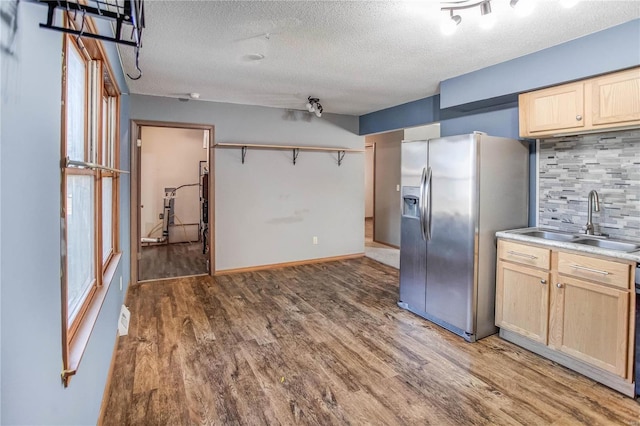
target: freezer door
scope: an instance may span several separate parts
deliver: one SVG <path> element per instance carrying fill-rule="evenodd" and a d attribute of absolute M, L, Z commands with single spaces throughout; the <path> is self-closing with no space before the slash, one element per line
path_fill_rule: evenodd
<path fill-rule="evenodd" d="M 476 231 L 476 213 L 478 204 L 477 151 L 477 135 L 463 135 L 430 140 L 428 152 L 432 175 L 428 193 L 429 223 L 431 237 L 427 245 L 426 313 L 469 334 L 474 333 L 474 250 Z"/>

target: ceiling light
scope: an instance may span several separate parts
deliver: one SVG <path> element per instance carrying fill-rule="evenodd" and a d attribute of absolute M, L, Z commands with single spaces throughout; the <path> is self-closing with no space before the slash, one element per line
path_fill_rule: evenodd
<path fill-rule="evenodd" d="M 246 55 L 246 58 L 251 61 L 260 61 L 264 59 L 265 57 L 263 54 L 259 53 L 254 53 Z"/>
<path fill-rule="evenodd" d="M 534 0 L 511 0 L 510 5 L 514 10 L 517 15 L 522 17 L 530 15 L 533 10 L 534 6 Z"/>
<path fill-rule="evenodd" d="M 456 30 L 462 19 L 459 15 L 453 15 L 453 10 L 450 10 L 450 16 L 449 16 L 443 20 L 441 26 L 441 30 L 444 35 L 449 35 L 453 34 Z"/>
<path fill-rule="evenodd" d="M 308 101 L 306 105 L 307 110 L 311 113 L 315 113 L 316 117 L 321 117 L 323 110 L 323 108 L 319 102 L 319 98 L 313 98 L 309 95 L 308 100 Z"/>
<path fill-rule="evenodd" d="M 193 99 L 199 99 L 200 95 L 200 94 L 196 92 L 193 92 L 189 94 L 190 98 Z"/>
<path fill-rule="evenodd" d="M 480 6 L 481 15 L 484 16 L 492 13 L 491 5 L 490 4 L 490 0 L 488 0 L 481 3 Z"/>
<path fill-rule="evenodd" d="M 480 23 L 480 27 L 484 29 L 489 29 L 493 27 L 495 23 L 495 16 L 492 12 L 490 2 L 490 0 L 488 0 L 481 3 L 480 6 L 481 18 Z"/>
<path fill-rule="evenodd" d="M 476 13 L 480 8 L 480 27 L 484 29 L 488 29 L 494 26 L 497 20 L 496 13 L 492 13 L 492 7 L 491 0 L 446 0 L 440 2 L 440 11 L 448 13 L 447 17 L 442 16 L 441 29 L 444 35 L 449 35 L 455 32 L 457 27 L 465 17 L 463 16 L 468 10 L 472 21 L 478 15 L 472 16 L 471 11 Z M 508 3 L 516 15 L 521 16 L 529 15 L 533 10 L 535 4 L 535 0 L 509 0 Z M 561 4 L 566 7 L 571 7 L 581 0 L 560 0 Z M 503 16 L 503 9 L 500 9 L 499 14 Z M 501 2 L 497 3 L 493 3 L 501 7 Z"/>

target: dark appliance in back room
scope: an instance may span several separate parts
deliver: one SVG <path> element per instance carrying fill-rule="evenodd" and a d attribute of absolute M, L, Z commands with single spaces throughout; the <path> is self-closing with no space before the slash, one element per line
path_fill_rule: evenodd
<path fill-rule="evenodd" d="M 423 141 L 403 141 L 401 153 L 402 216 L 401 221 L 400 286 L 399 306 L 425 318 L 461 336 L 469 342 L 497 333 L 494 323 L 496 246 L 495 231 L 528 226 L 529 144 L 512 139 L 493 137 L 477 132 L 472 134 L 440 138 Z"/>

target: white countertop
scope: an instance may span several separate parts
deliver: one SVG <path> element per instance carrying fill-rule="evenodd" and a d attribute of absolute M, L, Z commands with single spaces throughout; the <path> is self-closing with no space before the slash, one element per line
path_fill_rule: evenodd
<path fill-rule="evenodd" d="M 632 252 L 625 252 L 607 249 L 589 245 L 570 242 L 552 240 L 530 236 L 522 234 L 531 231 L 543 231 L 561 233 L 563 231 L 532 227 L 530 228 L 523 228 L 505 231 L 500 231 L 496 233 L 496 237 L 506 239 L 532 243 L 553 247 L 572 250 L 587 253 L 605 256 L 615 258 L 634 261 L 640 263 L 640 250 Z M 612 241 L 618 241 L 613 238 Z"/>

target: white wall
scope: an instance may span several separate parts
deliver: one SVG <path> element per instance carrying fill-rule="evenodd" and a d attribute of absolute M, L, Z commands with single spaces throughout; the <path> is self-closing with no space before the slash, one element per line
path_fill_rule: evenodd
<path fill-rule="evenodd" d="M 300 151 L 297 164 L 292 165 L 292 151 L 249 150 L 243 166 L 240 149 L 217 148 L 215 152 L 215 224 L 216 270 L 221 270 L 360 253 L 364 252 L 364 153 L 347 153 L 341 166 L 337 166 L 337 153 Z M 215 125 L 215 142 L 259 143 L 270 144 L 332 146 L 364 149 L 364 137 L 358 135 L 358 117 L 324 113 L 321 119 L 305 112 L 262 107 L 199 101 L 180 102 L 176 99 L 138 95 L 133 95 L 131 113 L 132 119 L 207 124 Z M 312 245 L 312 236 L 318 236 L 318 245 Z"/>
<path fill-rule="evenodd" d="M 440 123 L 434 123 L 426 125 L 413 127 L 404 129 L 404 133 L 403 140 L 425 140 L 429 139 L 438 138 L 441 136 L 441 128 Z"/>
<path fill-rule="evenodd" d="M 374 149 L 373 145 L 365 147 L 365 217 L 369 218 L 373 217 L 374 213 Z"/>
<path fill-rule="evenodd" d="M 199 161 L 207 161 L 208 151 L 202 147 L 204 130 L 142 126 L 141 167 L 141 205 L 142 235 L 146 237 L 155 226 L 162 223 L 159 214 L 163 213 L 164 189 L 169 187 L 176 188 L 181 185 L 199 183 Z M 177 189 L 175 199 L 175 225 L 169 228 L 170 242 L 194 241 L 198 239 L 199 225 L 179 226 L 180 222 L 187 224 L 198 224 L 201 212 L 199 186 L 192 186 Z M 162 236 L 162 226 L 159 226 L 150 236 L 158 237 Z"/>

